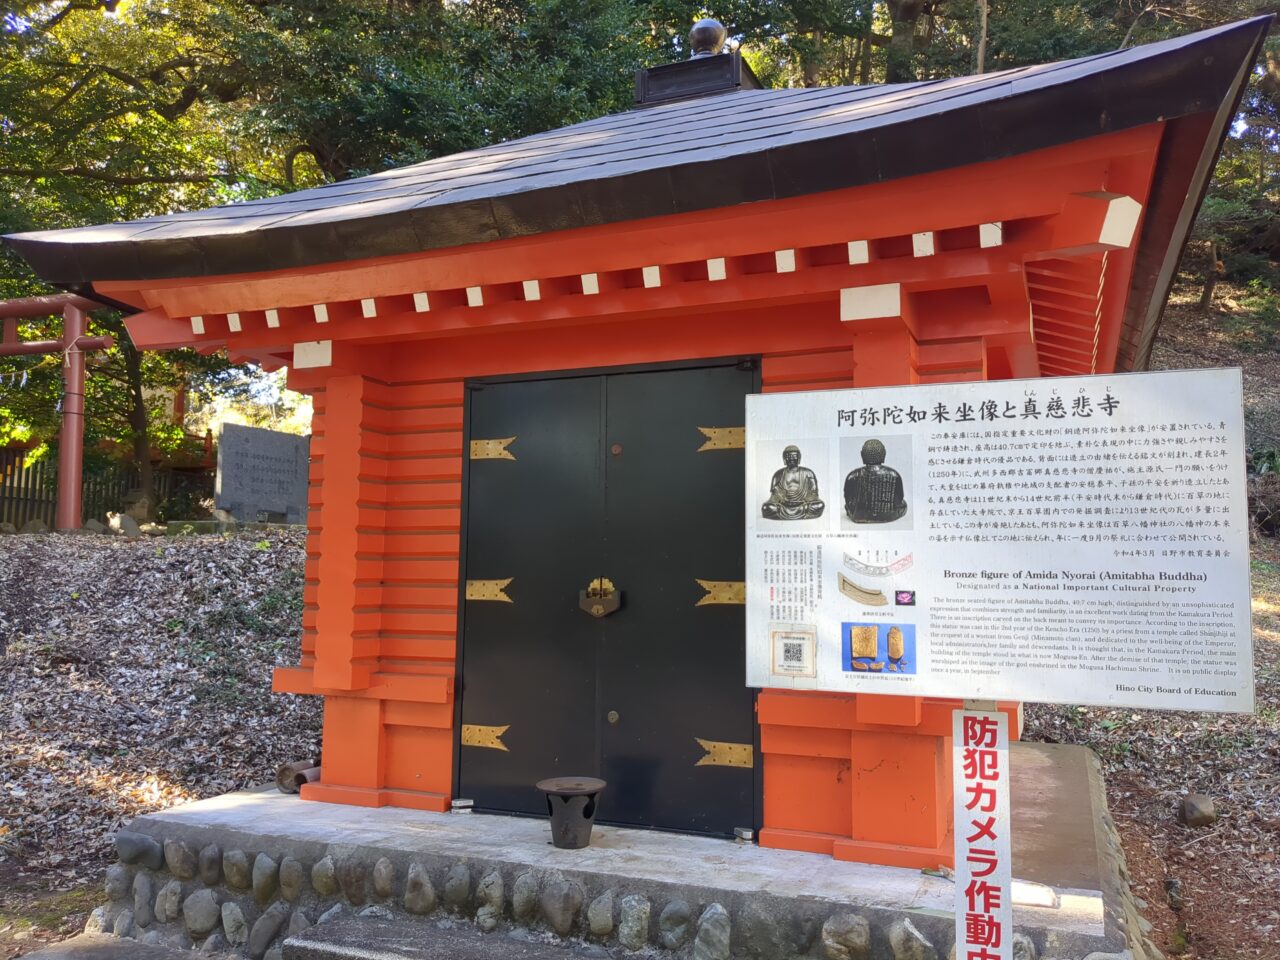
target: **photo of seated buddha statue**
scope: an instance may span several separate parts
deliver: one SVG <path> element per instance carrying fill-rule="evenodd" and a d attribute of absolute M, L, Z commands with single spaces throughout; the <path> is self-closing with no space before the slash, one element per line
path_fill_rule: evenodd
<path fill-rule="evenodd" d="M 784 467 L 776 471 L 772 476 L 769 499 L 762 504 L 762 515 L 765 519 L 778 520 L 801 520 L 821 517 L 825 506 L 819 495 L 818 481 L 815 473 L 809 468 L 800 466 L 802 452 L 796 445 L 788 445 L 783 452 Z"/>
<path fill-rule="evenodd" d="M 845 480 L 844 491 L 845 510 L 849 519 L 857 523 L 889 523 L 902 517 L 907 511 L 902 478 L 896 470 L 884 465 L 886 447 L 879 439 L 869 439 L 861 447 L 862 466 L 850 472 Z"/>

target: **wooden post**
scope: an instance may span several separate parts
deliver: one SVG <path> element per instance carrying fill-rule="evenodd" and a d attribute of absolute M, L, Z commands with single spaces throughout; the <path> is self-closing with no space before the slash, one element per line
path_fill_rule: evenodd
<path fill-rule="evenodd" d="M 82 488 L 84 417 L 85 358 L 79 342 L 86 332 L 87 319 L 84 311 L 76 305 L 68 304 L 63 308 L 64 325 L 63 332 L 64 355 L 63 368 L 64 387 L 59 449 L 58 491 L 55 528 L 60 531 L 78 530 L 82 523 Z"/>

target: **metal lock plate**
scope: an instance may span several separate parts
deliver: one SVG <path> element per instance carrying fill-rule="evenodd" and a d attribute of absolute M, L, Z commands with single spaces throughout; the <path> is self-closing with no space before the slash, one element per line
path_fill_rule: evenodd
<path fill-rule="evenodd" d="M 581 609 L 596 618 L 602 618 L 618 610 L 621 605 L 621 592 L 616 590 L 612 581 L 607 578 L 597 578 L 591 582 L 586 590 L 580 591 L 579 596 L 579 605 Z"/>

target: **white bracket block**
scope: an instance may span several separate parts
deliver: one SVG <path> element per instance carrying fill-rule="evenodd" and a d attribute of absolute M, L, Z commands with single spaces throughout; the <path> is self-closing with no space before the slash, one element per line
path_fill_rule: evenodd
<path fill-rule="evenodd" d="M 901 283 L 891 283 L 841 289 L 840 294 L 840 320 L 846 322 L 895 317 L 902 316 L 902 298 Z"/>
<path fill-rule="evenodd" d="M 274 309 L 269 309 L 265 311 L 265 320 L 268 328 L 278 328 L 280 325 L 278 310 Z"/>
<path fill-rule="evenodd" d="M 319 341 L 305 341 L 294 343 L 294 349 L 293 364 L 296 369 L 310 369 L 330 366 L 332 362 L 332 340 L 321 340 Z"/>
<path fill-rule="evenodd" d="M 203 317 L 199 315 L 195 315 L 189 318 L 193 335 L 203 335 L 205 332 Z"/>
<path fill-rule="evenodd" d="M 913 233 L 912 238 L 913 256 L 918 258 L 932 256 L 936 253 L 935 234 L 931 231 Z"/>
<path fill-rule="evenodd" d="M 317 304 L 313 306 L 314 319 L 316 323 L 327 323 L 329 319 L 327 304 Z"/>
<path fill-rule="evenodd" d="M 660 268 L 657 266 L 645 266 L 642 270 L 644 288 L 655 288 L 661 286 L 662 281 Z"/>
<path fill-rule="evenodd" d="M 581 275 L 582 292 L 586 295 L 594 295 L 600 293 L 598 277 L 597 273 L 587 273 Z"/>
<path fill-rule="evenodd" d="M 787 273 L 796 271 L 796 258 L 794 249 L 784 249 L 775 251 L 775 265 L 777 273 Z"/>
<path fill-rule="evenodd" d="M 725 280 L 727 275 L 726 268 L 726 262 L 724 258 L 713 258 L 706 261 L 707 267 L 708 279 L 712 281 L 720 281 Z"/>
<path fill-rule="evenodd" d="M 372 318 L 377 316 L 377 311 L 376 300 L 371 298 L 361 299 L 361 309 L 363 318 Z"/>
<path fill-rule="evenodd" d="M 849 241 L 847 245 L 848 251 L 848 263 L 851 265 L 857 265 L 869 263 L 869 243 L 865 240 Z"/>
<path fill-rule="evenodd" d="M 981 248 L 990 248 L 1000 246 L 1003 241 L 1003 231 L 1002 222 L 994 222 L 990 223 L 984 223 L 979 225 L 979 239 Z"/>
<path fill-rule="evenodd" d="M 242 327 L 239 313 L 229 313 L 227 316 L 228 325 L 230 332 L 240 332 Z"/>
<path fill-rule="evenodd" d="M 539 280 L 526 280 L 522 282 L 523 289 L 523 293 L 525 301 L 537 301 L 541 299 L 540 284 Z"/>
<path fill-rule="evenodd" d="M 466 288 L 466 294 L 468 306 L 473 307 L 480 307 L 484 305 L 483 290 L 480 286 L 471 286 Z"/>
<path fill-rule="evenodd" d="M 1105 245 L 1120 248 L 1128 248 L 1132 243 L 1142 211 L 1142 204 L 1128 196 L 1118 196 L 1110 200 L 1100 233 L 1099 242 Z"/>
<path fill-rule="evenodd" d="M 415 312 L 429 312 L 430 308 L 430 303 L 428 293 L 424 292 L 418 292 L 413 294 Z"/>

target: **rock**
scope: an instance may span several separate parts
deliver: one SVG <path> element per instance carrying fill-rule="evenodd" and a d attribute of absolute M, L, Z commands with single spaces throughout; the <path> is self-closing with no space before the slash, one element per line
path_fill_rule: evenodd
<path fill-rule="evenodd" d="M 117 534 L 131 538 L 137 538 L 142 535 L 141 530 L 136 520 L 127 514 L 117 514 L 113 513 L 108 515 L 110 529 Z"/>
<path fill-rule="evenodd" d="M 367 899 L 367 879 L 368 869 L 365 863 L 356 858 L 344 858 L 338 862 L 336 869 L 337 880 L 348 902 L 355 906 L 363 905 Z"/>
<path fill-rule="evenodd" d="M 338 918 L 345 912 L 345 908 L 343 904 L 335 904 L 320 915 L 317 921 L 317 925 L 325 923 Z"/>
<path fill-rule="evenodd" d="M 112 931 L 115 936 L 120 937 L 131 937 L 134 933 L 134 920 L 132 911 L 128 909 L 124 909 L 118 914 L 113 925 Z"/>
<path fill-rule="evenodd" d="M 282 859 L 279 867 L 278 878 L 280 892 L 285 899 L 291 902 L 296 902 L 304 890 L 306 879 L 306 872 L 301 863 L 292 857 L 287 856 Z"/>
<path fill-rule="evenodd" d="M 420 863 L 413 863 L 409 868 L 406 878 L 404 896 L 404 908 L 410 913 L 420 915 L 431 913 L 436 908 L 436 898 L 434 888 L 429 875 Z"/>
<path fill-rule="evenodd" d="M 797 957 L 809 953 L 815 937 L 817 920 L 810 918 L 801 919 L 755 900 L 749 900 L 733 919 L 735 940 L 739 943 L 740 960 L 774 960 L 779 957 Z"/>
<path fill-rule="evenodd" d="M 150 930 L 141 937 L 139 942 L 149 945 L 160 946 L 163 942 L 163 934 L 158 930 Z"/>
<path fill-rule="evenodd" d="M 157 841 L 146 835 L 128 831 L 119 831 L 115 837 L 115 846 L 120 860 L 127 864 L 134 864 L 154 870 L 160 869 L 164 864 L 164 856 L 163 849 Z"/>
<path fill-rule="evenodd" d="M 1207 795 L 1196 793 L 1191 793 L 1183 798 L 1181 806 L 1181 818 L 1188 826 L 1195 827 L 1205 826 L 1216 822 L 1218 816 L 1213 799 Z"/>
<path fill-rule="evenodd" d="M 22 534 L 35 534 L 48 532 L 49 528 L 47 524 L 43 519 L 38 518 L 34 518 L 25 522 L 18 532 Z"/>
<path fill-rule="evenodd" d="M 198 873 L 201 880 L 207 886 L 216 886 L 220 883 L 222 875 L 222 856 L 220 848 L 215 844 L 209 844 L 201 849 L 198 856 Z"/>
<path fill-rule="evenodd" d="M 501 915 L 500 909 L 487 904 L 484 904 L 478 910 L 476 916 L 476 923 L 480 930 L 487 933 L 491 932 L 497 928 Z"/>
<path fill-rule="evenodd" d="M 255 899 L 260 905 L 266 905 L 274 898 L 278 884 L 278 866 L 275 860 L 264 853 L 259 853 L 254 860 L 252 870 L 252 887 Z"/>
<path fill-rule="evenodd" d="M 274 947 L 267 951 L 262 960 L 283 960 L 283 952 L 281 947 Z"/>
<path fill-rule="evenodd" d="M 16 527 L 11 522 L 0 522 L 0 535 L 16 535 L 18 531 Z"/>
<path fill-rule="evenodd" d="M 480 905 L 492 907 L 500 917 L 504 903 L 504 882 L 500 872 L 494 870 L 484 875 L 477 886 L 476 893 L 477 900 Z"/>
<path fill-rule="evenodd" d="M 358 912 L 358 916 L 363 917 L 385 920 L 395 920 L 395 915 L 387 907 L 380 905 L 371 905 L 362 909 Z"/>
<path fill-rule="evenodd" d="M 185 929 L 195 938 L 207 935 L 217 926 L 221 916 L 221 910 L 214 892 L 206 887 L 190 895 L 183 901 L 182 912 Z"/>
<path fill-rule="evenodd" d="M 471 876 L 469 868 L 463 864 L 455 864 L 446 875 L 443 890 L 443 898 L 446 905 L 450 908 L 456 910 L 462 910 L 470 899 L 471 889 Z"/>
<path fill-rule="evenodd" d="M 107 526 L 95 518 L 91 518 L 84 523 L 82 529 L 87 532 L 102 535 L 110 532 Z"/>
<path fill-rule="evenodd" d="M 624 948 L 631 951 L 637 951 L 643 949 L 648 945 L 650 920 L 650 902 L 646 897 L 634 894 L 623 897 L 620 903 L 618 933 L 619 941 Z"/>
<path fill-rule="evenodd" d="M 182 883 L 177 880 L 170 880 L 158 893 L 155 904 L 155 919 L 161 923 L 169 923 L 177 920 L 180 914 L 183 897 Z"/>
<path fill-rule="evenodd" d="M 110 902 L 124 901 L 132 895 L 132 873 L 126 865 L 118 863 L 112 865 L 107 869 L 104 884 L 104 892 Z"/>
<path fill-rule="evenodd" d="M 235 947 L 243 946 L 247 941 L 249 933 L 249 928 L 246 920 L 239 906 L 233 902 L 226 902 L 221 905 L 221 916 L 224 934 L 228 942 Z"/>
<path fill-rule="evenodd" d="M 394 892 L 395 874 L 395 867 L 388 858 L 382 857 L 375 863 L 372 873 L 372 883 L 375 895 L 380 898 L 386 899 L 392 896 Z"/>
<path fill-rule="evenodd" d="M 290 910 L 284 903 L 277 902 L 265 911 L 251 927 L 246 947 L 249 956 L 255 960 L 261 959 L 289 918 Z"/>
<path fill-rule="evenodd" d="M 601 938 L 607 937 L 612 933 L 614 925 L 614 896 L 613 891 L 609 890 L 592 900 L 587 909 L 587 923 L 591 935 Z"/>
<path fill-rule="evenodd" d="M 196 855 L 189 845 L 179 840 L 165 840 L 163 845 L 164 859 L 169 872 L 179 879 L 184 880 L 190 880 L 196 877 L 198 869 L 198 863 Z"/>
<path fill-rule="evenodd" d="M 150 876 L 143 872 L 138 872 L 134 879 L 132 887 L 134 920 L 136 925 L 140 927 L 146 927 L 150 925 L 153 919 L 152 902 L 153 889 Z"/>
<path fill-rule="evenodd" d="M 554 931 L 561 936 L 567 935 L 574 927 L 578 913 L 582 907 L 584 895 L 581 885 L 559 876 L 551 876 L 543 885 L 539 900 L 543 917 Z"/>
<path fill-rule="evenodd" d="M 215 931 L 204 941 L 200 948 L 199 952 L 203 954 L 210 954 L 226 952 L 230 950 L 230 944 L 224 935 L 219 931 Z"/>
<path fill-rule="evenodd" d="M 247 855 L 244 851 L 232 849 L 224 853 L 222 863 L 223 872 L 228 885 L 235 889 L 248 890 L 252 884 L 252 871 Z"/>
<path fill-rule="evenodd" d="M 724 907 L 718 903 L 712 903 L 703 912 L 699 919 L 692 952 L 692 960 L 729 960 L 730 954 L 729 948 L 731 929 L 730 917 Z"/>
<path fill-rule="evenodd" d="M 1167 877 L 1164 881 L 1164 887 L 1167 901 L 1171 909 L 1175 911 L 1181 911 L 1185 905 L 1185 902 L 1182 895 L 1182 883 L 1180 879 L 1176 877 Z"/>
<path fill-rule="evenodd" d="M 517 921 L 527 922 L 533 917 L 537 904 L 539 887 L 538 878 L 532 871 L 527 871 L 516 878 L 512 891 L 512 914 Z"/>
<path fill-rule="evenodd" d="M 908 919 L 904 918 L 893 923 L 889 931 L 889 941 L 894 960 L 937 960 L 937 952 L 927 938 Z"/>
<path fill-rule="evenodd" d="M 90 914 L 83 931 L 86 934 L 102 934 L 110 932 L 111 924 L 110 913 L 106 905 L 95 908 Z"/>
<path fill-rule="evenodd" d="M 337 893 L 339 888 L 336 876 L 335 866 L 331 857 L 325 856 L 314 865 L 311 872 L 311 881 L 314 889 L 320 896 L 331 896 Z"/>
<path fill-rule="evenodd" d="M 840 913 L 832 916 L 824 923 L 821 932 L 823 954 L 826 960 L 869 960 L 871 947 L 871 934 L 869 922 L 863 917 L 850 913 Z"/>
<path fill-rule="evenodd" d="M 1037 960 L 1037 953 L 1034 943 L 1028 935 L 1021 933 L 1015 933 L 1013 939 L 1013 948 L 1012 952 L 1013 960 Z"/>
<path fill-rule="evenodd" d="M 673 900 L 664 907 L 659 916 L 659 940 L 664 947 L 671 950 L 678 949 L 687 939 L 691 924 L 691 909 L 688 903 L 682 900 Z"/>
<path fill-rule="evenodd" d="M 292 937 L 312 926 L 311 922 L 305 911 L 301 909 L 295 909 L 290 919 L 287 930 L 287 936 Z"/>

